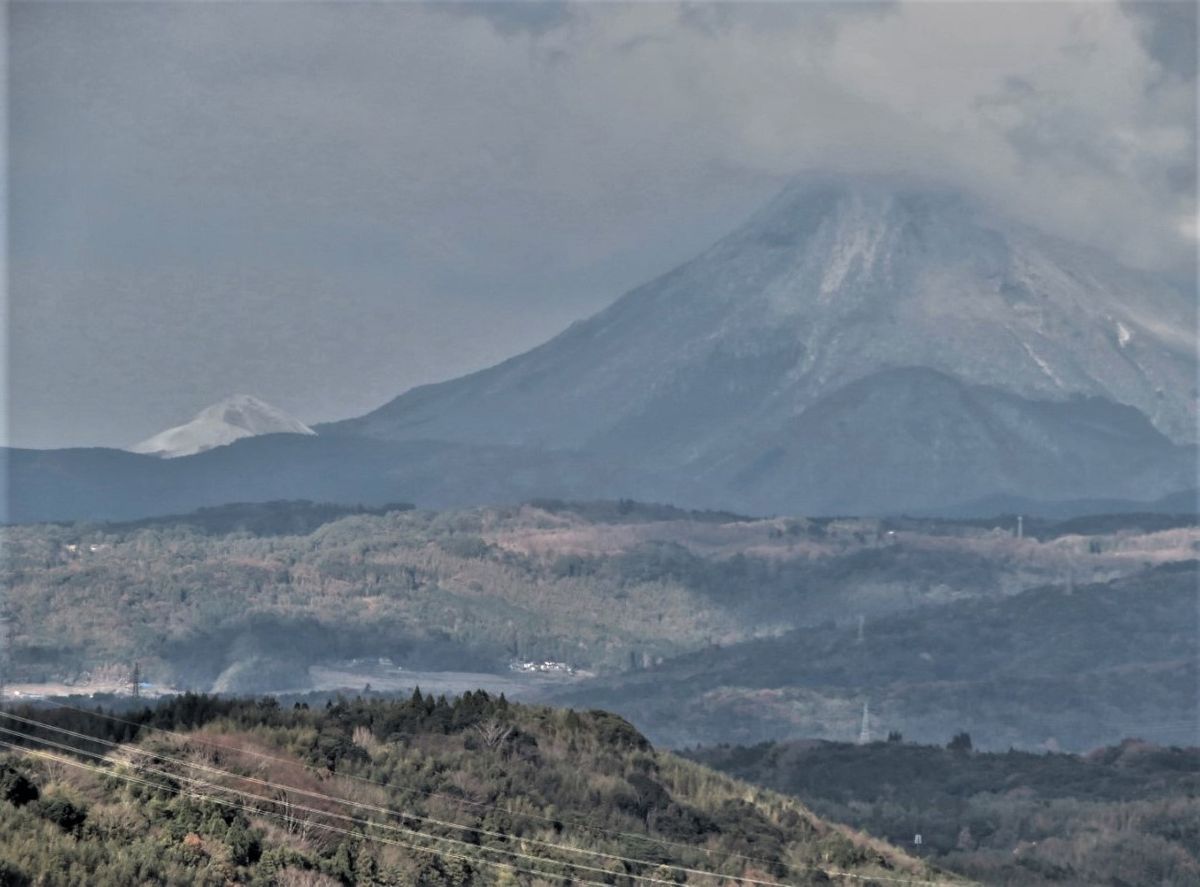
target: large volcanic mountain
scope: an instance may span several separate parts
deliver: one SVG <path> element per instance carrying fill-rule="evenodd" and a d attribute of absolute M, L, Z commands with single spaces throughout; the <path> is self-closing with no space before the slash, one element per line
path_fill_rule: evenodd
<path fill-rule="evenodd" d="M 579 451 L 655 475 L 658 486 L 680 500 L 764 510 L 872 510 L 929 506 L 1000 493 L 1043 496 L 1154 495 L 1187 482 L 1190 455 L 1173 445 L 1194 443 L 1196 419 L 1196 310 L 1194 300 L 1151 275 L 1134 273 L 1099 255 L 990 216 L 961 195 L 869 181 L 853 184 L 797 183 L 730 235 L 687 264 L 621 298 L 613 306 L 528 353 L 466 378 L 416 389 L 362 418 L 321 429 L 398 440 L 428 439 Z"/>
<path fill-rule="evenodd" d="M 1104 257 L 988 216 L 959 195 L 865 183 L 854 185 L 795 184 L 736 231 L 685 265 L 619 299 L 613 306 L 528 353 L 472 376 L 413 390 L 363 418 L 333 427 L 388 438 L 430 437 L 464 441 L 567 447 L 617 446 L 632 433 L 636 448 L 673 449 L 678 439 L 690 442 L 694 456 L 742 438 L 748 427 L 770 434 L 846 384 L 901 367 L 920 367 L 1031 399 L 1064 400 L 1074 395 L 1102 397 L 1138 408 L 1168 437 L 1194 441 L 1196 413 L 1195 301 L 1148 275 L 1129 272 Z"/>
<path fill-rule="evenodd" d="M 543 495 L 656 498 L 681 504 L 770 512 L 886 512 L 947 508 L 988 497 L 1149 499 L 1195 486 L 1197 344 L 1195 299 L 1160 277 L 1124 268 L 1108 257 L 996 217 L 960 194 L 878 180 L 796 182 L 738 229 L 693 260 L 632 292 L 538 348 L 479 373 L 410 391 L 362 418 L 317 427 L 319 438 L 239 441 L 203 470 L 180 458 L 177 484 L 217 484 L 233 462 L 244 494 L 365 499 L 384 497 L 443 504 Z M 306 458 L 357 475 L 342 490 L 303 482 Z M 254 486 L 255 468 L 290 481 Z"/>

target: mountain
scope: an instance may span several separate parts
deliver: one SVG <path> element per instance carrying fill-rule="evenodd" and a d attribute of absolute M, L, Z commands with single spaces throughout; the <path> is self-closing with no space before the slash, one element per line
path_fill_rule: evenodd
<path fill-rule="evenodd" d="M 954 377 L 923 368 L 901 368 L 856 380 L 821 400 L 775 432 L 747 438 L 752 446 L 727 482 L 735 508 L 761 502 L 781 509 L 789 503 L 803 503 L 809 513 L 877 513 L 892 507 L 946 511 L 946 504 L 987 497 L 998 490 L 1017 491 L 1051 500 L 1069 499 L 1080 491 L 1104 491 L 1111 496 L 1135 498 L 1151 491 L 1166 493 L 1185 484 L 1195 470 L 1195 449 L 1172 444 L 1138 410 L 1096 397 L 1060 401 L 1028 400 L 996 388 L 966 384 Z M 705 473 L 719 474 L 723 463 L 711 457 L 704 466 Z"/>
<path fill-rule="evenodd" d="M 6 519 L 135 518 L 227 502 L 301 498 L 344 503 L 404 501 L 435 507 L 518 501 L 533 497 L 649 500 L 753 514 L 979 514 L 981 503 L 1033 502 L 1047 514 L 1077 513 L 1070 502 L 1151 502 L 1197 488 L 1197 352 L 1195 299 L 1160 275 L 1123 268 L 1108 256 L 1001 218 L 959 193 L 878 178 L 797 181 L 741 226 L 691 261 L 626 295 L 537 348 L 464 378 L 415 388 L 363 417 L 314 427 L 319 436 L 277 435 L 248 439 L 154 467 L 100 450 L 5 451 L 9 484 Z M 175 455 L 214 445 L 253 427 L 220 418 L 216 435 L 203 420 L 147 447 Z"/>
<path fill-rule="evenodd" d="M 540 347 L 475 375 L 412 390 L 362 418 L 320 427 L 321 433 L 362 435 L 391 440 L 423 439 L 571 451 L 652 471 L 676 501 L 756 510 L 871 510 L 926 507 L 993 495 L 1153 497 L 1193 486 L 1196 427 L 1196 302 L 1157 276 L 1123 268 L 1109 258 L 992 215 L 960 194 L 870 179 L 851 182 L 808 181 L 794 184 L 740 228 L 688 263 L 631 293 Z"/>
<path fill-rule="evenodd" d="M 896 368 L 919 367 L 1033 400 L 1064 401 L 1073 396 L 1098 397 L 1135 407 L 1175 442 L 1196 442 L 1196 308 L 1194 299 L 1151 274 L 1129 271 L 1099 253 L 1064 243 L 989 214 L 962 195 L 866 180 L 853 183 L 796 183 L 737 230 L 690 262 L 629 294 L 539 348 L 480 373 L 411 391 L 365 417 L 331 427 L 393 439 L 421 438 L 563 447 L 671 446 L 688 439 L 696 449 L 713 450 L 744 430 L 719 420 L 753 419 L 755 429 L 783 425 L 845 385 Z"/>
<path fill-rule="evenodd" d="M 250 437 L 185 458 L 168 459 L 105 448 L 75 448 L 56 450 L 0 449 L 7 486 L 2 519 L 11 523 L 70 520 L 133 520 L 237 502 L 301 499 L 331 503 L 380 505 L 400 501 L 438 507 L 493 502 L 511 502 L 537 497 L 583 498 L 595 495 L 595 490 L 619 486 L 614 468 L 594 465 L 571 453 L 541 453 L 528 448 L 468 446 L 426 441 L 393 442 L 367 438 L 278 434 Z"/>
<path fill-rule="evenodd" d="M 314 435 L 314 431 L 306 425 L 283 411 L 249 395 L 237 394 L 201 410 L 191 421 L 165 430 L 131 447 L 132 452 L 171 458 L 193 455 L 215 447 L 224 446 L 246 437 L 279 433 Z"/>

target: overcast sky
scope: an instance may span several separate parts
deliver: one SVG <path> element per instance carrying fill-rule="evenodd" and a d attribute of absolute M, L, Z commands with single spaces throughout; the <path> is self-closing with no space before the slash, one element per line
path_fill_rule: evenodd
<path fill-rule="evenodd" d="M 1015 216 L 1118 254 L 1125 261 L 1188 279 L 1195 256 L 1196 22 L 1192 3 L 737 4 L 262 4 L 41 2 L 8 5 L 9 143 L 8 441 L 21 446 L 128 445 L 233 392 L 253 393 L 311 422 L 360 414 L 411 387 L 486 366 L 535 344 L 708 245 L 799 171 L 903 172 L 966 187 Z"/>

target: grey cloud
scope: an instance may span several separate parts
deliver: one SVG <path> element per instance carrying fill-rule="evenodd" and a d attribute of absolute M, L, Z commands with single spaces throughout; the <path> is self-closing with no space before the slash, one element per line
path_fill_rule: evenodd
<path fill-rule="evenodd" d="M 555 0 L 481 0 L 477 2 L 456 2 L 449 0 L 449 2 L 432 2 L 426 5 L 431 9 L 453 15 L 478 17 L 487 21 L 501 34 L 527 33 L 537 35 L 565 26 L 573 19 L 573 8 L 568 3 Z"/>
<path fill-rule="evenodd" d="M 1196 163 L 1183 163 L 1170 165 L 1164 171 L 1164 177 L 1168 187 L 1177 192 L 1195 195 L 1197 188 L 1197 172 Z"/>
<path fill-rule="evenodd" d="M 1194 82 L 1197 76 L 1197 45 L 1200 35 L 1198 28 L 1198 5 L 1192 0 L 1125 0 L 1121 7 L 1140 24 L 1139 32 L 1143 44 L 1152 57 L 1163 66 L 1164 70 L 1186 82 Z"/>
<path fill-rule="evenodd" d="M 771 2 L 730 2 L 720 3 L 686 2 L 679 5 L 678 20 L 680 25 L 711 37 L 726 35 L 736 28 L 742 27 L 762 31 L 801 27 L 830 36 L 834 34 L 841 23 L 858 18 L 887 16 L 900 8 L 900 0 L 866 0 L 851 2 Z"/>
<path fill-rule="evenodd" d="M 1002 89 L 996 92 L 981 94 L 973 100 L 972 105 L 974 109 L 984 111 L 995 108 L 1019 108 L 1037 95 L 1037 89 L 1026 79 L 1014 76 L 1005 78 L 1002 85 Z"/>
<path fill-rule="evenodd" d="M 129 443 L 235 390 L 249 390 L 312 422 L 362 412 L 413 384 L 443 379 L 523 349 L 708 244 L 792 175 L 811 170 L 908 173 L 974 189 L 1017 216 L 1143 262 L 1185 273 L 1194 245 L 1172 236 L 1194 196 L 1194 90 L 1175 78 L 1133 98 L 1121 86 L 1147 82 L 1141 19 L 1114 13 L 1077 40 L 1067 6 L 978 7 L 790 3 L 719 6 L 480 4 L 16 4 L 10 11 L 12 410 L 19 443 Z M 976 15 L 993 15 L 1008 36 L 976 52 L 970 45 Z M 1070 40 L 1097 46 L 1092 60 L 1061 55 Z"/>

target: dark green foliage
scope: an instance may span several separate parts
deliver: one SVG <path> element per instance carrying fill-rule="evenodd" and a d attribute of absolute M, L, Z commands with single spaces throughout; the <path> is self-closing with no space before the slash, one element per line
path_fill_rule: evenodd
<path fill-rule="evenodd" d="M 607 711 L 593 710 L 586 713 L 586 722 L 595 732 L 599 742 L 606 747 L 622 751 L 645 750 L 651 747 L 645 737 L 637 731 L 630 722 Z"/>
<path fill-rule="evenodd" d="M 732 838 L 736 852 L 766 860 L 771 863 L 772 874 L 781 875 L 784 869 L 780 861 L 784 842 L 781 830 L 767 819 L 753 806 L 737 799 L 726 799 L 712 815 L 714 831 L 728 833 Z M 848 869 L 855 867 L 865 861 L 865 857 L 850 861 L 832 860 L 838 867 Z M 840 845 L 835 836 L 828 837 Z"/>
<path fill-rule="evenodd" d="M 1200 879 L 1200 748 L 1163 748 L 1132 741 L 1081 756 L 1062 754 L 963 752 L 961 739 L 957 749 L 892 742 L 863 745 L 823 742 L 766 743 L 752 747 L 724 746 L 696 750 L 692 757 L 726 772 L 794 795 L 822 816 L 843 822 L 930 857 L 941 865 L 990 884 L 1026 885 L 1191 884 Z M 920 847 L 912 845 L 915 834 L 923 836 Z"/>
<path fill-rule="evenodd" d="M 701 522 L 720 523 L 748 522 L 756 519 L 728 511 L 685 509 L 666 504 L 648 503 L 627 499 L 584 502 L 539 498 L 528 501 L 530 505 L 553 514 L 571 513 L 596 523 L 622 523 L 678 520 L 683 519 Z"/>
<path fill-rule="evenodd" d="M 38 789 L 24 774 L 7 764 L 0 764 L 0 798 L 13 805 L 19 807 L 38 799 L 39 795 Z"/>
<path fill-rule="evenodd" d="M 485 558 L 491 551 L 491 547 L 480 536 L 468 534 L 456 534 L 442 542 L 442 546 L 446 552 L 460 558 L 471 559 Z"/>
<path fill-rule="evenodd" d="M 371 507 L 309 502 L 305 499 L 252 503 L 236 503 L 202 508 L 185 515 L 173 515 L 109 524 L 111 530 L 122 532 L 165 527 L 189 527 L 210 536 L 219 536 L 238 533 L 260 536 L 303 535 L 337 519 L 352 515 L 380 515 L 392 512 L 413 510 L 415 506 L 407 503 L 393 503 Z"/>
<path fill-rule="evenodd" d="M 230 849 L 233 860 L 236 864 L 243 866 L 253 864 L 261 857 L 261 846 L 257 837 L 245 827 L 240 820 L 234 820 L 227 828 L 224 837 L 224 842 Z"/>
<path fill-rule="evenodd" d="M 87 816 L 86 811 L 78 807 L 68 800 L 61 797 L 48 797 L 40 799 L 34 803 L 31 809 L 40 817 L 53 823 L 66 832 L 73 833 L 78 833 L 86 820 Z"/>
<path fill-rule="evenodd" d="M 32 884 L 32 880 L 29 876 L 14 865 L 5 860 L 0 859 L 0 887 L 25 887 Z"/>
<path fill-rule="evenodd" d="M 969 753 L 972 749 L 972 741 L 969 733 L 965 732 L 959 732 L 947 743 L 947 748 L 951 751 L 962 753 Z"/>

